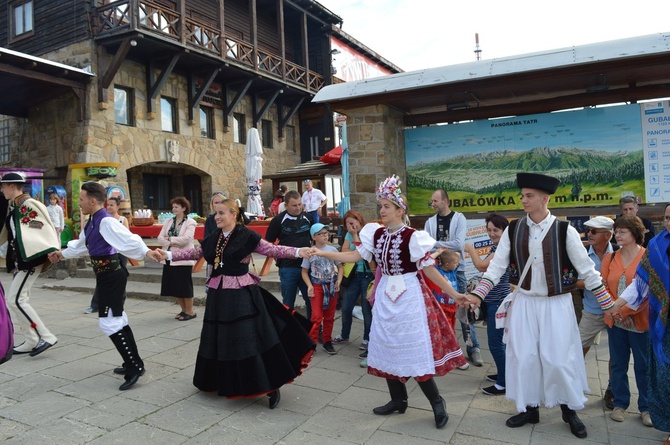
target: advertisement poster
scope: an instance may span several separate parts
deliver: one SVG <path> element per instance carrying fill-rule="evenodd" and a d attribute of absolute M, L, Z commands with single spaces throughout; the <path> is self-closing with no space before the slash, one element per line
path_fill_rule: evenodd
<path fill-rule="evenodd" d="M 645 202 L 645 185 L 640 104 L 587 109 L 408 129 L 405 134 L 408 198 L 414 214 L 428 214 L 432 212 L 428 205 L 434 190 L 442 188 L 449 193 L 451 209 L 462 212 L 487 212 L 499 210 L 517 210 L 521 208 L 520 194 L 516 184 L 516 173 L 521 171 L 542 173 L 561 178 L 562 184 L 549 202 L 550 208 L 605 206 L 617 205 L 621 196 L 637 196 L 640 202 Z M 666 137 L 668 188 L 670 196 L 670 135 Z"/>
<path fill-rule="evenodd" d="M 487 233 L 485 221 L 484 219 L 467 219 L 466 239 L 466 243 L 473 244 L 480 258 L 485 258 L 488 254 L 492 245 L 491 241 Z M 465 274 L 469 281 L 473 277 L 477 278 L 481 277 L 482 273 L 476 269 L 469 255 L 465 252 Z"/>
<path fill-rule="evenodd" d="M 642 124 L 642 141 L 644 149 L 644 169 L 647 180 L 646 202 L 653 203 L 664 203 L 670 201 L 670 101 L 659 101 L 641 104 L 640 109 Z"/>

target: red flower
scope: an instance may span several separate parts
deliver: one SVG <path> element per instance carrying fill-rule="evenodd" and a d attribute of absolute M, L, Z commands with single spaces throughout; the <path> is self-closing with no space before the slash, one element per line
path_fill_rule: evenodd
<path fill-rule="evenodd" d="M 28 224 L 30 220 L 28 217 L 25 217 L 21 219 L 21 222 L 24 224 Z"/>
<path fill-rule="evenodd" d="M 35 211 L 31 211 L 28 216 L 32 219 L 36 218 L 37 216 L 37 212 Z"/>
<path fill-rule="evenodd" d="M 27 211 L 27 207 L 24 205 L 20 207 L 20 213 L 26 213 Z"/>

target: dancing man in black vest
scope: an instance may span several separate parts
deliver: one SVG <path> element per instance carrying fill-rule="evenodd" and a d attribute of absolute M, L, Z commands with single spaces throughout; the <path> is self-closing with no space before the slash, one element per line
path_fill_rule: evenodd
<path fill-rule="evenodd" d="M 79 201 L 79 206 L 84 214 L 91 215 L 79 239 L 68 242 L 67 249 L 48 254 L 52 262 L 83 256 L 89 253 L 96 278 L 96 287 L 98 291 L 99 305 L 98 313 L 100 329 L 111 339 L 124 361 L 121 367 L 114 369 L 114 373 L 125 375 L 125 381 L 118 389 L 126 390 L 132 387 L 145 372 L 144 363 L 139 354 L 133 333 L 128 323 L 128 316 L 123 310 L 128 273 L 119 258 L 119 253 L 136 260 L 142 260 L 145 256 L 156 260 L 157 253 L 149 250 L 139 236 L 132 233 L 104 210 L 106 191 L 102 185 L 94 182 L 87 182 L 82 185 Z"/>
<path fill-rule="evenodd" d="M 578 277 L 584 280 L 585 287 L 593 292 L 604 311 L 611 310 L 613 303 L 610 295 L 603 285 L 601 277 L 583 246 L 578 232 L 566 221 L 558 221 L 548 209 L 548 201 L 561 183 L 557 178 L 534 173 L 517 173 L 517 185 L 521 190 L 523 207 L 527 215 L 511 223 L 502 236 L 495 255 L 481 281 L 470 297 L 470 302 L 479 305 L 509 267 L 510 281 L 519 290 L 507 312 L 505 330 L 507 338 L 506 357 L 506 397 L 514 400 L 519 414 L 507 419 L 506 426 L 513 428 L 539 423 L 539 406 L 543 404 L 548 407 L 561 406 L 563 420 L 569 424 L 572 434 L 582 439 L 587 436 L 586 428 L 574 411 L 584 408 L 588 387 L 579 331 L 570 292 L 576 287 Z"/>

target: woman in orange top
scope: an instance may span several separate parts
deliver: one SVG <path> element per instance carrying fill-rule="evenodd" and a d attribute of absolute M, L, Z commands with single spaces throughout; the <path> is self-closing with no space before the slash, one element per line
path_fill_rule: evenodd
<path fill-rule="evenodd" d="M 647 306 L 643 305 L 634 311 L 629 308 L 623 308 L 620 315 L 615 318 L 605 315 L 605 321 L 608 326 L 610 361 L 611 385 L 614 396 L 614 409 L 610 416 L 614 421 L 623 422 L 630 400 L 630 391 L 627 374 L 631 351 L 634 358 L 634 372 L 639 394 L 638 405 L 643 425 L 652 426 L 648 405 L 646 371 L 647 373 L 647 348 L 649 340 L 648 333 L 649 326 Z M 610 293 L 615 301 L 632 281 L 645 250 L 642 246 L 645 229 L 641 220 L 637 216 L 626 215 L 617 219 L 614 224 L 615 238 L 621 249 L 602 259 L 601 274 Z"/>

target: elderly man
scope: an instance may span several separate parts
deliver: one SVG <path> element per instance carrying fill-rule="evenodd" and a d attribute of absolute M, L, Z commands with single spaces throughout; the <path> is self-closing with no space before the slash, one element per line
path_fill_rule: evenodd
<path fill-rule="evenodd" d="M 579 354 L 581 342 L 570 291 L 576 288 L 578 276 L 583 278 L 585 287 L 591 290 L 604 310 L 612 311 L 613 302 L 581 241 L 579 233 L 566 221 L 558 221 L 548 209 L 549 200 L 560 184 L 558 178 L 532 173 L 517 173 L 517 184 L 521 191 L 521 199 L 526 216 L 512 222 L 502 235 L 495 255 L 477 288 L 473 290 L 470 302 L 477 306 L 498 282 L 503 274 L 510 268 L 510 283 L 518 287 L 513 302 L 508 310 L 505 329 L 507 336 L 506 361 L 506 397 L 514 401 L 519 414 L 507 419 L 506 425 L 511 428 L 539 422 L 539 406 L 543 404 L 548 407 L 560 405 L 563 421 L 569 424 L 572 434 L 582 439 L 587 436 L 586 428 L 574 410 L 583 409 L 587 400 L 583 393 L 589 392 L 583 355 Z"/>
<path fill-rule="evenodd" d="M 612 254 L 614 250 L 613 246 L 610 242 L 613 234 L 613 229 L 614 221 L 610 218 L 602 216 L 596 216 L 583 224 L 587 226 L 588 248 L 588 256 L 594 264 L 596 270 L 600 272 L 601 263 L 605 255 Z M 582 317 L 579 323 L 580 336 L 582 343 L 583 355 L 585 356 L 595 341 L 599 333 L 607 327 L 604 321 L 604 313 L 601 307 L 592 291 L 585 289 L 584 293 Z"/>
<path fill-rule="evenodd" d="M 301 202 L 304 206 L 305 212 L 309 213 L 312 217 L 314 224 L 318 223 L 320 219 L 321 208 L 327 204 L 327 198 L 321 190 L 315 189 L 311 180 L 305 178 L 304 182 L 306 189 L 302 196 Z"/>
<path fill-rule="evenodd" d="M 636 198 L 631 196 L 621 198 L 619 202 L 621 211 L 621 215 L 628 215 L 637 216 L 639 209 L 638 203 Z M 653 224 L 649 219 L 644 218 L 640 218 L 644 225 L 645 229 L 645 233 L 644 240 L 642 245 L 646 248 L 649 242 L 655 235 Z"/>

